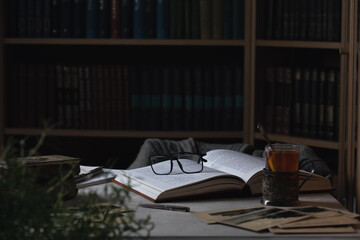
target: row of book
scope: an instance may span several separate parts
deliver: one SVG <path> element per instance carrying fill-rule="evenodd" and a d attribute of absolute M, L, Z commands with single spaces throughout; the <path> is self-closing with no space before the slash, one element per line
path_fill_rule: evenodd
<path fill-rule="evenodd" d="M 9 37 L 36 38 L 100 38 L 181 39 L 242 39 L 244 35 L 244 26 L 245 0 L 8 0 L 7 32 Z"/>
<path fill-rule="evenodd" d="M 42 128 L 45 120 L 57 128 L 82 129 L 165 130 L 241 130 L 243 126 L 243 67 L 238 65 L 208 65 L 190 66 L 170 65 L 166 66 L 150 65 L 90 64 L 52 64 L 16 63 L 11 65 L 6 86 L 7 127 L 36 128 Z"/>
<path fill-rule="evenodd" d="M 341 0 L 260 0 L 258 3 L 258 16 L 259 22 L 258 26 L 262 26 L 259 30 L 261 36 L 258 37 L 271 40 L 290 40 L 313 41 L 340 41 L 341 31 Z"/>
<path fill-rule="evenodd" d="M 340 70 L 333 68 L 281 67 L 268 67 L 266 70 L 266 79 L 265 83 L 266 89 L 264 103 L 266 110 L 265 117 L 266 127 L 269 132 L 322 139 L 336 140 L 338 136 L 338 126 L 340 83 Z"/>

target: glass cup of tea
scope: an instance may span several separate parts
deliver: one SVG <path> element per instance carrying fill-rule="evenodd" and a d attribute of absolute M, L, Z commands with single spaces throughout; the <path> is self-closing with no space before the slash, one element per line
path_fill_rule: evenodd
<path fill-rule="evenodd" d="M 299 203 L 298 197 L 299 193 L 299 162 L 300 146 L 297 144 L 274 144 L 265 146 L 265 156 L 266 158 L 265 167 L 263 171 L 263 182 L 261 203 L 265 205 L 278 206 L 297 206 Z"/>

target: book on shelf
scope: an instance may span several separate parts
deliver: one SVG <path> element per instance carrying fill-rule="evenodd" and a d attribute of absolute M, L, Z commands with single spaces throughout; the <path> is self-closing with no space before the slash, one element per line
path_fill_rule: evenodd
<path fill-rule="evenodd" d="M 242 192 L 248 189 L 251 195 L 260 195 L 262 187 L 262 171 L 265 165 L 265 160 L 262 158 L 231 150 L 221 149 L 217 149 L 206 152 L 204 167 L 201 172 L 193 174 L 187 174 L 182 172 L 176 162 L 173 166 L 173 171 L 168 175 L 158 175 L 153 172 L 151 166 L 147 166 L 129 170 L 121 170 L 114 180 L 115 183 L 128 187 L 136 193 L 154 202 L 163 202 L 218 193 L 223 193 L 227 192 L 236 194 Z M 332 186 L 330 180 L 320 175 L 315 174 L 301 187 L 300 191 L 306 192 L 331 190 Z M 300 182 L 307 177 L 310 173 L 300 170 L 299 175 Z M 164 162 L 160 162 L 158 167 L 164 167 Z"/>
<path fill-rule="evenodd" d="M 318 123 L 318 115 L 319 111 L 318 106 L 318 95 L 319 91 L 318 87 L 319 77 L 319 73 L 317 68 L 313 68 L 312 70 L 311 68 L 310 79 L 310 90 L 309 111 L 309 131 L 310 137 L 314 137 L 313 138 L 317 137 Z"/>
<path fill-rule="evenodd" d="M 170 0 L 156 0 L 156 18 L 157 16 L 156 23 L 156 37 L 159 39 L 166 39 L 170 38 Z"/>

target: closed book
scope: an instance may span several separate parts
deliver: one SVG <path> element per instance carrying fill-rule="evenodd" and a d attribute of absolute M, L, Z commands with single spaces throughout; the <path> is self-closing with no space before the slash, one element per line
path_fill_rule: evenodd
<path fill-rule="evenodd" d="M 65 124 L 65 118 L 64 103 L 65 105 L 64 96 L 64 89 L 63 70 L 63 66 L 60 64 L 56 64 L 56 127 L 59 128 L 64 128 Z"/>
<path fill-rule="evenodd" d="M 27 1 L 25 0 L 19 0 L 18 4 L 18 8 L 17 17 L 18 17 L 17 22 L 18 28 L 18 32 L 17 36 L 22 38 L 26 37 L 27 33 L 26 28 L 27 30 L 27 23 L 26 25 L 27 18 L 26 20 L 27 10 L 26 12 L 27 6 Z M 12 0 L 11 2 L 13 2 Z"/>
<path fill-rule="evenodd" d="M 310 107 L 309 114 L 309 125 L 310 129 L 309 129 L 311 137 L 315 138 L 317 137 L 318 123 L 318 92 L 319 72 L 317 68 L 313 68 L 311 71 L 310 80 L 310 98 L 309 109 Z"/>
<path fill-rule="evenodd" d="M 123 89 L 121 93 L 123 94 L 123 99 L 122 97 L 124 112 L 125 113 L 120 116 L 124 122 L 123 130 L 124 129 L 130 129 L 131 123 L 131 96 L 130 89 L 131 81 L 133 78 L 134 72 L 133 67 L 132 67 L 128 65 L 124 65 L 123 68 L 123 74 L 121 75 L 123 79 L 123 83 L 121 85 Z"/>
<path fill-rule="evenodd" d="M 133 17 L 133 33 L 134 33 L 133 37 L 138 39 L 142 38 L 146 38 L 146 0 L 134 0 Z"/>
<path fill-rule="evenodd" d="M 73 13 L 72 21 L 73 19 L 72 28 L 72 37 L 75 38 L 84 38 L 85 36 L 85 25 L 86 19 L 85 21 L 86 13 L 86 0 L 74 0 L 73 4 L 73 8 L 72 15 Z"/>
<path fill-rule="evenodd" d="M 208 65 L 204 68 L 204 82 L 203 80 L 204 86 L 203 85 L 204 91 L 204 113 L 203 122 L 204 130 L 213 130 L 213 123 L 212 118 L 214 114 L 214 107 L 213 109 L 214 103 L 213 78 L 211 68 L 212 70 L 212 66 Z"/>
<path fill-rule="evenodd" d="M 200 33 L 201 39 L 211 39 L 212 37 L 212 4 L 211 0 L 200 0 Z"/>
<path fill-rule="evenodd" d="M 52 0 L 52 6 L 51 15 L 52 13 L 51 22 L 51 36 L 52 38 L 56 38 L 60 37 L 60 30 L 61 12 L 61 7 L 60 0 Z"/>
<path fill-rule="evenodd" d="M 149 119 L 144 116 L 149 116 L 152 114 L 151 109 L 151 97 L 153 85 L 151 76 L 151 71 L 150 66 L 140 66 L 139 72 L 138 74 L 140 86 L 140 108 L 141 114 L 138 120 L 142 121 L 140 123 L 140 129 L 147 130 L 151 128 Z"/>
<path fill-rule="evenodd" d="M 274 115 L 275 113 L 274 120 L 274 131 L 277 133 L 282 133 L 283 117 L 283 113 L 284 95 L 284 68 L 282 67 L 277 67 L 275 71 L 275 84 L 276 88 L 275 93 L 276 98 L 275 99 L 275 110 Z"/>
<path fill-rule="evenodd" d="M 172 112 L 172 121 L 173 123 L 172 130 L 183 130 L 184 126 L 184 102 L 183 98 L 184 96 L 184 92 L 183 85 L 184 87 L 183 78 L 183 70 L 181 66 L 175 66 L 171 67 L 171 78 L 173 82 L 172 101 L 173 105 Z"/>
<path fill-rule="evenodd" d="M 43 34 L 43 0 L 35 0 L 35 14 L 34 23 L 35 33 L 34 37 L 39 38 L 41 38 Z"/>
<path fill-rule="evenodd" d="M 99 0 L 99 4 L 98 5 L 99 9 L 98 18 L 98 37 L 101 38 L 109 38 L 110 36 L 110 0 Z"/>
<path fill-rule="evenodd" d="M 149 38 L 152 39 L 156 38 L 156 0 L 146 0 L 145 19 L 145 24 L 146 22 L 145 29 L 145 38 Z"/>
<path fill-rule="evenodd" d="M 226 39 L 233 39 L 233 6 L 232 8 L 233 0 L 224 0 L 223 9 L 223 38 Z"/>
<path fill-rule="evenodd" d="M 284 0 L 283 3 L 283 9 L 282 22 L 281 39 L 284 40 L 289 40 L 289 35 L 290 17 L 290 1 L 288 0 Z"/>
<path fill-rule="evenodd" d="M 107 129 L 112 129 L 111 126 L 111 117 L 113 116 L 111 113 L 111 108 L 112 100 L 111 102 L 112 93 L 111 88 L 113 87 L 110 76 L 110 66 L 109 64 L 105 64 L 103 65 L 104 71 L 103 70 L 104 76 L 104 93 L 105 97 L 104 102 L 105 104 L 104 109 L 105 107 L 104 120 L 104 128 Z"/>
<path fill-rule="evenodd" d="M 317 40 L 316 39 L 317 22 L 316 24 L 317 17 L 317 1 L 321 1 L 319 0 L 310 0 L 308 4 L 308 36 L 307 40 L 313 41 Z"/>
<path fill-rule="evenodd" d="M 223 114 L 222 116 L 223 108 L 223 92 L 222 90 L 223 86 L 222 75 L 222 71 L 221 66 L 214 66 L 212 72 L 213 70 L 213 81 L 214 87 L 213 85 L 214 92 L 213 94 L 214 98 L 213 102 L 214 106 L 213 105 L 214 110 L 214 114 L 212 118 L 213 120 L 213 130 L 221 130 L 223 129 L 222 124 Z"/>
<path fill-rule="evenodd" d="M 46 91 L 48 92 L 48 101 L 47 105 L 48 111 L 47 109 L 48 114 L 47 119 L 49 120 L 49 124 L 53 126 L 56 122 L 56 101 L 57 97 L 56 92 L 57 88 L 56 87 L 56 65 L 52 63 L 51 63 L 47 65 L 47 80 L 48 82 L 47 87 L 48 87 Z"/>
<path fill-rule="evenodd" d="M 323 34 L 323 2 L 325 1 L 321 0 L 314 0 L 316 3 L 316 25 L 315 36 L 315 40 L 320 41 L 322 40 Z"/>
<path fill-rule="evenodd" d="M 63 68 L 63 99 L 64 119 L 63 127 L 66 128 L 73 128 L 74 113 L 73 108 L 72 96 L 72 92 L 71 81 L 72 83 L 70 65 L 64 63 Z"/>
<path fill-rule="evenodd" d="M 193 120 L 194 100 L 193 92 L 194 90 L 194 84 L 192 71 L 192 67 L 188 66 L 184 67 L 184 130 L 193 130 Z"/>
<path fill-rule="evenodd" d="M 290 134 L 291 124 L 291 113 L 292 91 L 291 92 L 292 86 L 292 69 L 288 67 L 287 67 L 285 68 L 284 69 L 284 75 L 283 80 L 284 78 L 283 87 L 283 97 L 282 101 L 283 101 L 282 107 L 283 105 L 282 114 L 282 123 L 283 121 L 282 128 L 282 133 L 286 134 Z"/>
<path fill-rule="evenodd" d="M 333 69 L 329 70 L 329 71 L 327 75 L 326 82 L 326 96 L 325 109 L 326 107 L 325 116 L 325 133 L 326 139 L 333 140 L 335 140 L 335 136 L 336 136 L 335 132 L 336 130 L 335 125 L 336 119 L 335 121 L 335 116 L 336 110 L 335 112 L 336 103 L 338 99 L 336 97 L 336 89 L 337 85 L 336 80 L 336 71 Z"/>
<path fill-rule="evenodd" d="M 265 76 L 265 104 L 264 102 L 265 108 L 265 117 L 264 115 L 265 121 L 265 128 L 267 132 L 273 133 L 275 130 L 275 122 L 274 124 L 275 118 L 274 120 L 275 114 L 275 91 L 276 87 L 275 74 L 275 68 L 273 67 L 267 67 L 265 71 L 266 75 Z"/>
<path fill-rule="evenodd" d="M 299 9 L 300 7 L 300 27 L 299 40 L 308 40 L 309 24 L 309 0 L 303 0 L 298 4 L 300 4 Z"/>
<path fill-rule="evenodd" d="M 134 10 L 134 1 L 132 0 L 121 0 L 121 12 L 120 17 L 121 17 L 120 21 L 121 31 L 121 38 L 132 38 L 133 36 Z"/>
<path fill-rule="evenodd" d="M 43 20 L 42 22 L 43 26 L 42 37 L 45 38 L 50 38 L 51 36 L 51 29 L 52 23 L 51 19 L 52 15 L 52 0 L 43 0 Z"/>
<path fill-rule="evenodd" d="M 156 37 L 159 39 L 166 39 L 170 38 L 170 1 L 172 0 L 157 0 L 156 3 L 156 8 L 157 6 L 156 13 Z"/>
<path fill-rule="evenodd" d="M 203 117 L 204 103 L 203 82 L 203 67 L 200 65 L 195 65 L 193 74 L 194 80 L 193 82 L 194 86 L 193 90 L 194 102 L 194 121 L 193 126 L 194 124 L 194 130 L 199 131 L 203 130 L 203 125 L 202 121 Z"/>
<path fill-rule="evenodd" d="M 110 74 L 109 78 L 110 78 L 110 103 L 110 123 L 109 128 L 112 129 L 124 129 L 124 117 L 125 119 L 124 110 L 124 106 L 123 97 L 124 97 L 122 85 L 123 81 L 123 69 L 121 65 L 117 64 L 111 64 L 109 67 Z"/>
<path fill-rule="evenodd" d="M 322 2 L 322 33 L 321 40 L 323 41 L 327 41 L 327 37 L 328 33 L 327 31 L 328 29 L 327 25 L 328 23 L 328 18 L 327 16 L 329 11 L 328 6 L 328 5 L 330 1 L 326 0 L 325 0 L 323 1 Z"/>
<path fill-rule="evenodd" d="M 70 0 L 61 0 L 60 3 L 61 7 L 60 8 L 60 37 L 63 38 L 68 38 L 72 37 L 72 25 L 73 21 L 72 19 L 73 15 L 72 12 L 73 8 L 72 1 Z"/>
<path fill-rule="evenodd" d="M 244 39 L 245 21 L 245 0 L 233 0 L 233 38 L 236 39 Z"/>
<path fill-rule="evenodd" d="M 243 130 L 244 118 L 244 83 L 243 78 L 244 80 L 244 75 L 243 67 L 239 65 L 235 65 L 237 66 L 234 66 L 234 129 L 237 130 Z"/>
<path fill-rule="evenodd" d="M 120 0 L 111 0 L 110 5 L 110 37 L 113 38 L 120 38 L 120 19 L 121 9 Z"/>
<path fill-rule="evenodd" d="M 274 18 L 274 0 L 269 0 L 267 1 L 266 2 L 266 18 L 265 16 L 266 21 L 264 24 L 266 25 L 265 32 L 265 38 L 269 40 L 273 39 Z M 260 15 L 259 17 L 261 17 Z"/>
<path fill-rule="evenodd" d="M 42 63 L 40 64 L 36 64 L 36 68 L 35 71 L 37 72 L 38 84 L 38 94 L 37 98 L 38 110 L 37 119 L 35 119 L 37 123 L 36 126 L 42 129 L 46 126 L 46 123 L 48 123 L 48 117 L 47 119 L 48 114 L 47 109 L 48 111 L 48 101 L 47 97 L 49 93 L 47 91 L 48 87 L 47 86 L 48 82 L 47 77 L 48 76 L 47 71 L 47 65 Z"/>
<path fill-rule="evenodd" d="M 223 39 L 223 27 L 224 29 L 223 21 L 224 15 L 223 17 L 224 11 L 224 1 L 222 0 L 212 0 L 212 15 L 213 23 L 212 25 L 213 39 Z"/>
<path fill-rule="evenodd" d="M 192 6 L 192 14 L 191 12 L 192 20 L 192 38 L 195 39 L 200 39 L 201 32 L 200 31 L 201 26 L 200 25 L 200 0 L 191 0 Z"/>
<path fill-rule="evenodd" d="M 283 0 L 274 0 L 274 18 L 273 39 L 280 40 L 282 36 L 282 31 L 283 7 Z"/>
<path fill-rule="evenodd" d="M 98 17 L 99 13 L 98 0 L 86 0 L 86 22 L 85 27 L 86 25 L 85 37 L 88 38 L 98 38 Z"/>
<path fill-rule="evenodd" d="M 80 128 L 80 89 L 79 76 L 78 72 L 79 68 L 78 65 L 71 65 L 70 68 L 70 72 L 71 78 L 70 87 L 71 101 L 72 121 L 71 128 L 78 129 Z"/>
<path fill-rule="evenodd" d="M 327 14 L 327 24 L 326 22 L 327 30 L 326 41 L 334 41 L 335 39 L 334 31 L 335 19 L 335 11 L 337 11 L 337 9 L 335 9 L 335 1 L 338 1 L 336 0 L 329 0 L 327 3 L 327 10 L 326 8 Z"/>
<path fill-rule="evenodd" d="M 228 65 L 224 65 L 226 66 L 223 66 L 223 85 L 224 83 L 223 91 L 223 101 L 224 105 L 223 114 L 223 130 L 233 130 L 233 121 L 234 101 L 234 94 L 233 79 L 234 75 L 232 70 L 231 69 Z"/>
<path fill-rule="evenodd" d="M 185 0 L 184 3 L 184 38 L 187 39 L 191 39 L 193 38 L 192 33 L 192 6 L 193 8 L 192 0 Z"/>
<path fill-rule="evenodd" d="M 311 88 L 310 69 L 308 68 L 304 68 L 302 73 L 303 77 L 303 95 L 302 114 L 302 135 L 306 137 L 310 137 L 310 127 L 309 123 L 310 119 L 310 94 Z"/>
<path fill-rule="evenodd" d="M 27 0 L 26 11 L 26 37 L 30 38 L 34 38 L 35 36 L 35 4 L 36 4 L 35 0 Z"/>
<path fill-rule="evenodd" d="M 299 136 L 301 135 L 302 123 L 302 110 L 303 92 L 303 88 L 302 69 L 300 68 L 296 68 L 293 75 L 294 76 L 293 93 L 294 98 L 293 99 L 293 109 L 292 113 L 293 119 L 293 130 L 292 134 Z"/>
<path fill-rule="evenodd" d="M 161 80 L 159 76 L 160 72 L 159 70 L 160 70 L 158 66 L 153 66 L 155 67 L 150 67 L 150 79 L 151 86 L 150 105 L 150 113 L 151 111 L 150 118 L 150 129 L 153 130 L 161 130 L 161 92 L 162 88 L 161 84 Z"/>
<path fill-rule="evenodd" d="M 82 64 L 78 66 L 78 72 L 77 70 L 78 75 L 79 87 L 79 128 L 81 129 L 85 129 L 86 127 L 86 122 L 87 118 L 86 113 L 86 91 L 85 72 L 85 65 Z"/>
<path fill-rule="evenodd" d="M 8 1 L 7 6 L 6 6 L 8 10 L 7 13 L 7 29 L 6 36 L 9 37 L 18 37 L 18 16 L 19 2 L 17 1 Z"/>
<path fill-rule="evenodd" d="M 91 70 L 90 74 L 91 94 L 90 102 L 91 104 L 90 112 L 91 114 L 91 124 L 90 128 L 93 129 L 99 129 L 99 116 L 100 118 L 99 109 L 99 99 L 100 95 L 99 86 L 99 82 L 98 69 L 97 64 L 92 64 L 90 70 Z"/>
<path fill-rule="evenodd" d="M 301 11 L 300 7 L 301 5 L 301 1 L 299 1 L 295 0 L 292 5 L 293 5 L 294 19 L 294 33 L 293 40 L 300 40 L 301 18 Z"/>
<path fill-rule="evenodd" d="M 132 69 L 131 73 L 130 86 L 130 93 L 131 121 L 131 129 L 136 130 L 140 130 L 141 128 L 141 93 L 141 87 L 140 89 L 141 83 L 141 76 L 139 76 L 139 69 Z"/>
<path fill-rule="evenodd" d="M 289 3 L 289 18 L 288 35 L 288 39 L 291 40 L 298 40 L 295 38 L 295 34 L 296 30 L 295 28 L 296 16 L 297 8 L 296 3 L 299 1 L 295 0 L 290 0 Z"/>
<path fill-rule="evenodd" d="M 162 88 L 162 93 L 161 97 L 162 109 L 162 117 L 161 115 L 162 121 L 162 130 L 170 130 L 172 127 L 172 105 L 173 107 L 172 98 L 172 79 L 170 73 L 171 73 L 170 68 L 170 66 L 164 65 L 161 72 Z"/>
<path fill-rule="evenodd" d="M 96 67 L 96 87 L 95 89 L 97 98 L 96 101 L 97 106 L 96 109 L 97 112 L 95 116 L 97 120 L 97 129 L 104 129 L 105 127 L 105 110 L 106 106 L 105 97 L 106 93 L 105 92 L 105 86 L 104 69 L 104 65 L 102 64 L 97 64 Z"/>
<path fill-rule="evenodd" d="M 319 87 L 317 95 L 318 101 L 318 138 L 323 139 L 325 139 L 325 116 L 326 91 L 326 77 L 327 79 L 326 73 L 324 69 L 321 69 L 321 70 L 319 74 Z"/>

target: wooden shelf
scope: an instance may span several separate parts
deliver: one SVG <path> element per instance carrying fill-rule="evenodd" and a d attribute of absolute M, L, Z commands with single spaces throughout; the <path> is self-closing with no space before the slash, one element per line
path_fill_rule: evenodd
<path fill-rule="evenodd" d="M 126 131 L 118 130 L 88 130 L 66 129 L 54 129 L 48 131 L 47 135 L 52 136 L 84 137 L 113 137 L 146 138 L 187 138 L 191 137 L 196 138 L 230 138 L 239 139 L 240 142 L 243 137 L 243 131 L 147 131 L 125 130 Z M 6 128 L 4 131 L 5 135 L 40 135 L 43 130 L 39 129 L 13 128 Z"/>
<path fill-rule="evenodd" d="M 318 147 L 322 148 L 338 150 L 340 149 L 340 145 L 339 142 L 323 140 L 319 139 L 313 139 L 286 135 L 272 134 L 267 134 L 269 138 L 270 138 L 272 142 L 286 142 L 299 144 L 306 145 L 314 147 Z M 255 139 L 260 140 L 264 140 L 264 137 L 259 132 L 255 133 Z"/>
<path fill-rule="evenodd" d="M 285 47 L 292 48 L 307 48 L 326 49 L 341 49 L 343 45 L 342 44 L 341 42 L 332 42 L 312 41 L 295 41 L 275 40 L 256 40 L 256 46 L 261 47 L 280 47 L 287 48 Z"/>
<path fill-rule="evenodd" d="M 211 39 L 207 40 L 199 39 L 89 39 L 81 38 L 77 39 L 71 38 L 4 38 L 4 44 L 9 45 L 98 45 L 102 46 L 107 45 L 129 45 L 152 46 L 227 46 L 231 47 L 236 46 L 245 46 L 245 40 L 215 40 Z"/>

